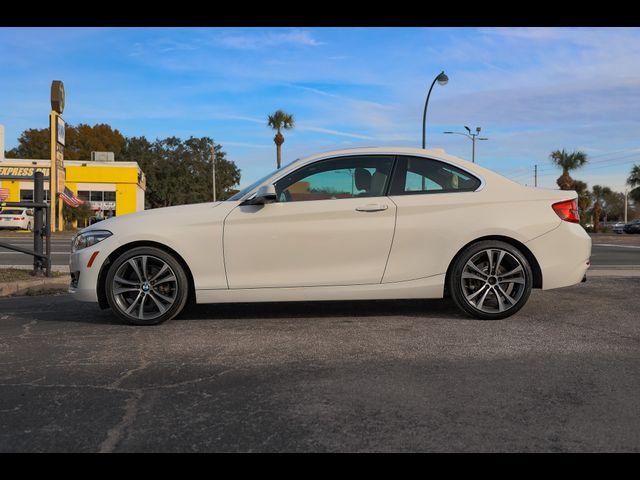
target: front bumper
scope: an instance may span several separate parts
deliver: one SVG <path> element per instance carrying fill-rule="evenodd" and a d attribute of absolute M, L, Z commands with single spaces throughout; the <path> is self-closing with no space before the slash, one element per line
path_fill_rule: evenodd
<path fill-rule="evenodd" d="M 90 247 L 71 253 L 69 260 L 69 269 L 72 276 L 68 291 L 77 300 L 85 302 L 98 302 L 97 290 L 99 273 L 108 256 L 119 246 L 113 237 L 109 237 L 104 240 Z M 90 267 L 88 266 L 90 261 L 96 252 L 97 252 Z"/>

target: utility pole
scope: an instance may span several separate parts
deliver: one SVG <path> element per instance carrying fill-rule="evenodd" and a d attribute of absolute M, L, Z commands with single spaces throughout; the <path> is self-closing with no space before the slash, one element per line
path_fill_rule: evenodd
<path fill-rule="evenodd" d="M 624 215 L 624 219 L 625 225 L 628 221 L 627 216 L 628 196 L 628 188 L 625 188 L 625 206 Z"/>
<path fill-rule="evenodd" d="M 538 164 L 534 165 L 534 187 L 537 187 L 537 165 Z"/>
<path fill-rule="evenodd" d="M 468 131 L 468 134 L 466 133 L 448 131 L 442 132 L 445 134 L 455 134 L 462 135 L 468 138 L 472 141 L 472 163 L 475 163 L 475 144 L 476 140 L 489 140 L 485 137 L 481 137 L 477 138 L 481 131 L 481 127 L 476 127 L 476 133 L 472 133 L 469 127 L 465 126 L 464 128 Z"/>
<path fill-rule="evenodd" d="M 215 161 L 215 142 L 212 142 L 212 169 L 213 189 L 213 200 L 215 203 L 216 199 L 216 182 Z"/>

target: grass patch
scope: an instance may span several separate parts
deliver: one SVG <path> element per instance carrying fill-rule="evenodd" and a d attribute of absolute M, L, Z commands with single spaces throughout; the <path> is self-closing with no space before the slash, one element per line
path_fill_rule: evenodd
<path fill-rule="evenodd" d="M 0 268 L 0 282 L 22 281 L 35 279 L 40 277 L 36 277 L 31 274 L 31 270 L 26 270 L 14 268 Z M 63 274 L 61 272 L 52 271 L 52 276 L 55 278 Z"/>

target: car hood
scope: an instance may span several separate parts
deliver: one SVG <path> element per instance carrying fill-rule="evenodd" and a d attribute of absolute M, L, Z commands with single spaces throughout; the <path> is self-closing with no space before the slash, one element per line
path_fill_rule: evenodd
<path fill-rule="evenodd" d="M 230 208 L 220 208 L 223 205 L 228 204 L 231 208 L 235 206 L 237 202 L 210 202 L 206 203 L 175 206 L 146 210 L 115 217 L 98 222 L 80 231 L 82 233 L 97 230 L 108 230 L 115 235 L 130 235 L 140 233 L 150 234 L 154 233 L 165 234 L 170 231 L 179 231 L 184 228 L 214 223 L 223 220 Z"/>

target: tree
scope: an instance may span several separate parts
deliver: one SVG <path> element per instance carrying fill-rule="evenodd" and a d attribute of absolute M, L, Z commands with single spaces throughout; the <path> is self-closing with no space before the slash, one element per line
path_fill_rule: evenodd
<path fill-rule="evenodd" d="M 268 126 L 277 131 L 276 135 L 274 137 L 274 143 L 276 144 L 277 152 L 277 169 L 281 168 L 281 147 L 284 142 L 284 137 L 281 132 L 281 129 L 286 130 L 292 129 L 296 123 L 292 114 L 288 114 L 281 110 L 278 110 L 268 117 Z"/>
<path fill-rule="evenodd" d="M 92 151 L 107 151 L 114 152 L 115 158 L 119 160 L 126 138 L 117 130 L 106 124 L 97 124 L 93 126 L 86 124 L 79 124 L 78 126 L 66 125 L 65 130 L 65 144 L 64 157 L 68 160 L 90 160 Z M 7 158 L 42 159 L 50 159 L 50 136 L 48 127 L 40 129 L 26 129 L 19 138 L 17 147 L 8 151 L 6 155 Z"/>
<path fill-rule="evenodd" d="M 583 165 L 587 163 L 587 154 L 581 151 L 576 151 L 569 153 L 564 150 L 555 150 L 550 154 L 550 158 L 555 165 L 563 169 L 562 175 L 557 179 L 557 183 L 561 190 L 571 190 L 573 180 L 569 174 L 569 171 L 582 167 Z"/>
<path fill-rule="evenodd" d="M 47 159 L 51 157 L 50 146 L 50 135 L 49 128 L 39 129 L 34 128 L 23 131 L 18 140 L 18 146 L 6 152 L 6 158 L 42 159 Z"/>
<path fill-rule="evenodd" d="M 211 148 L 214 143 L 212 139 L 207 137 L 198 138 L 192 137 L 184 141 L 175 136 L 150 142 L 144 136 L 126 138 L 117 130 L 106 124 L 89 125 L 80 124 L 76 127 L 67 126 L 66 137 L 65 158 L 70 160 L 81 159 L 88 160 L 92 151 L 114 151 L 116 161 L 137 161 L 147 178 L 147 188 L 145 196 L 146 209 L 167 206 L 212 201 L 212 169 Z M 18 146 L 7 153 L 7 158 L 22 158 L 45 159 L 50 157 L 49 129 L 30 129 L 24 131 L 20 137 Z M 216 169 L 216 190 L 218 198 L 223 200 L 232 195 L 232 188 L 240 183 L 240 171 L 233 161 L 228 160 L 221 146 L 216 143 L 215 147 Z"/>
<path fill-rule="evenodd" d="M 631 170 L 628 178 L 627 179 L 627 185 L 633 189 L 629 192 L 629 196 L 636 202 L 640 202 L 640 165 L 634 165 Z"/>
<path fill-rule="evenodd" d="M 606 204 L 606 198 L 613 193 L 609 187 L 597 185 L 594 185 L 592 189 L 592 196 L 594 204 L 593 211 L 593 218 L 594 232 L 598 234 L 599 228 L 599 224 L 603 209 L 603 204 L 607 205 Z"/>
<path fill-rule="evenodd" d="M 581 223 L 585 224 L 588 217 L 588 211 L 591 205 L 591 193 L 588 189 L 588 185 L 584 182 L 577 180 L 573 180 L 570 190 L 575 190 L 578 195 L 578 202 L 579 210 L 581 218 Z"/>
<path fill-rule="evenodd" d="M 191 137 L 184 141 L 176 137 L 157 139 L 152 144 L 144 137 L 128 138 L 123 150 L 122 160 L 137 161 L 147 177 L 147 189 L 145 195 L 146 208 L 155 208 L 176 205 L 212 201 L 212 188 L 213 184 L 211 150 L 214 141 L 208 137 L 197 138 Z M 240 182 L 240 171 L 234 163 L 226 158 L 226 154 L 217 143 L 215 147 L 216 169 L 216 188 L 218 199 L 225 199 L 231 196 L 231 188 Z"/>
<path fill-rule="evenodd" d="M 608 194 L 606 194 L 604 199 L 605 201 L 604 215 L 606 221 L 620 220 L 624 220 L 624 204 L 625 198 L 624 193 L 612 191 Z"/>

